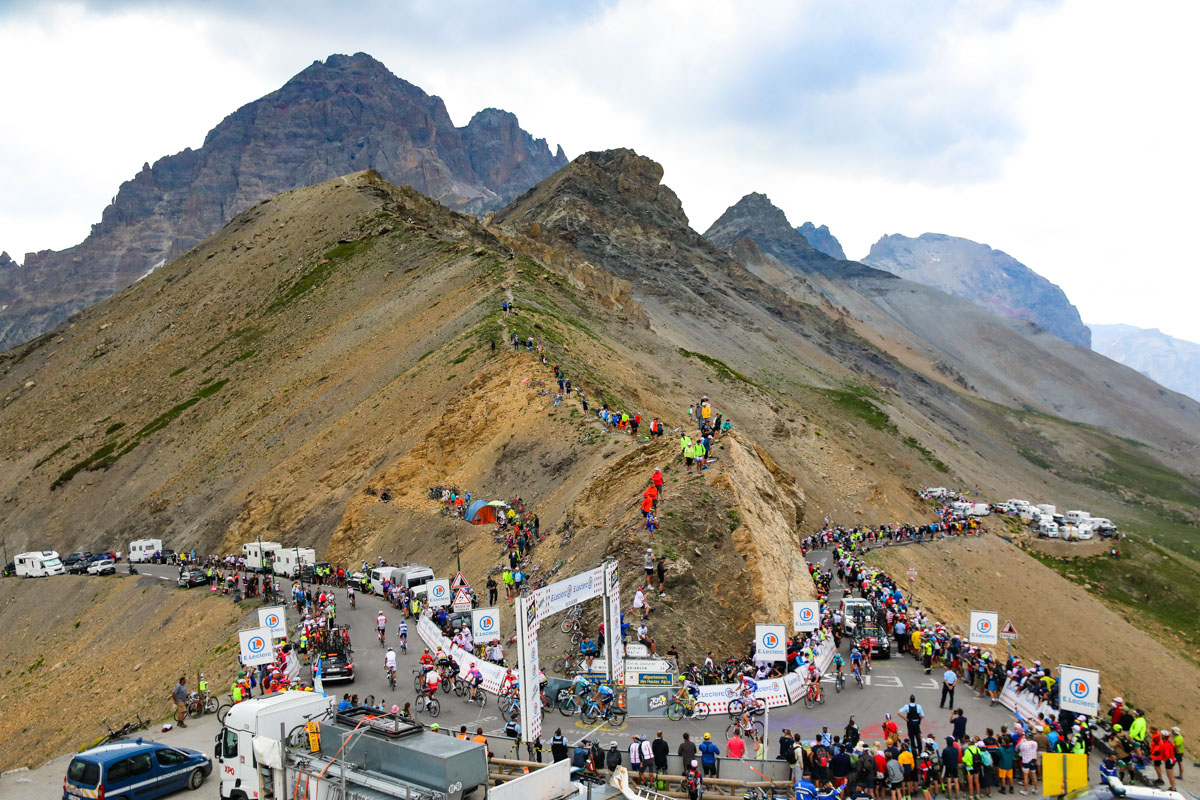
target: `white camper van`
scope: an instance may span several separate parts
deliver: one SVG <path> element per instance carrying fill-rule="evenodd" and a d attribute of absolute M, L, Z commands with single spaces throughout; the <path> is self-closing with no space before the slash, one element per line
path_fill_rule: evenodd
<path fill-rule="evenodd" d="M 1056 506 L 1048 504 L 1038 504 L 1035 508 L 1042 515 L 1052 517 L 1057 514 Z"/>
<path fill-rule="evenodd" d="M 41 577 L 65 574 L 65 568 L 56 551 L 39 551 L 19 554 L 14 558 L 14 564 L 17 576 L 26 577 Z"/>
<path fill-rule="evenodd" d="M 1090 512 L 1079 510 L 1070 510 L 1066 513 L 1065 517 L 1068 523 L 1073 524 L 1078 524 L 1090 519 Z"/>
<path fill-rule="evenodd" d="M 265 572 L 270 571 L 274 553 L 281 548 L 280 543 L 268 541 L 258 542 L 245 543 L 242 548 L 246 571 Z"/>
<path fill-rule="evenodd" d="M 150 562 L 156 554 L 163 550 L 163 543 L 161 539 L 148 539 L 131 541 L 129 546 L 128 561 L 132 563 Z"/>
<path fill-rule="evenodd" d="M 315 550 L 310 548 L 288 548 L 284 547 L 274 551 L 272 567 L 274 574 L 291 578 L 298 578 L 301 570 L 306 567 L 312 567 L 315 563 Z"/>

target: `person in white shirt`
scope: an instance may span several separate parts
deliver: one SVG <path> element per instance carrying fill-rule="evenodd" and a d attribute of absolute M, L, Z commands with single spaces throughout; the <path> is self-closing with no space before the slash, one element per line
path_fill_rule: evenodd
<path fill-rule="evenodd" d="M 395 672 L 396 668 L 396 655 L 394 650 L 390 645 L 385 656 L 385 670 L 391 672 Z"/>
<path fill-rule="evenodd" d="M 647 618 L 651 610 L 645 599 L 643 589 L 640 585 L 635 591 L 633 602 L 633 610 L 639 612 L 643 619 Z"/>

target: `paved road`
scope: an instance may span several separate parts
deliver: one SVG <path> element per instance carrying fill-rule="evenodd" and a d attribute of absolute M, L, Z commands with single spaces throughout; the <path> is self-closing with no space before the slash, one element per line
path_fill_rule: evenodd
<path fill-rule="evenodd" d="M 771 711 L 767 721 L 769 740 L 775 740 L 783 727 L 811 737 L 825 726 L 838 735 L 852 715 L 868 740 L 881 739 L 883 716 L 887 711 L 895 715 L 913 694 L 926 712 L 925 730 L 939 735 L 950 733 L 949 710 L 939 711 L 940 679 L 937 675 L 926 676 L 918 663 L 909 656 L 896 656 L 889 660 L 878 660 L 861 690 L 852 681 L 841 694 L 837 693 L 828 678 L 826 703 L 808 711 L 802 704 Z M 414 701 L 411 678 L 423 648 L 410 622 L 410 649 L 407 655 L 398 652 L 398 691 L 390 692 L 383 670 L 383 653 L 374 634 L 374 617 L 381 608 L 389 619 L 389 640 L 395 645 L 395 627 L 399 612 L 376 597 L 360 595 L 353 611 L 343 600 L 338 606 L 338 621 L 351 624 L 356 680 L 352 683 L 326 684 L 327 692 L 338 695 L 347 692 L 384 698 L 389 705 Z M 722 746 L 728 719 L 722 714 L 700 723 L 686 720 L 676 723 L 666 719 L 629 719 L 622 728 L 584 725 L 577 716 L 568 718 L 552 710 L 544 721 L 544 742 L 560 727 L 573 740 L 595 733 L 603 741 L 628 742 L 633 734 L 650 735 L 661 729 L 672 744 L 677 743 L 686 729 L 695 738 L 709 730 Z M 489 736 L 502 736 L 504 722 L 494 701 L 481 711 L 451 693 L 441 695 L 442 711 L 436 721 L 444 727 L 481 726 Z M 956 694 L 956 703 L 965 710 L 971 732 L 1015 722 L 1015 716 L 1000 706 L 992 706 L 965 687 Z M 139 567 L 143 572 L 174 581 L 175 568 L 152 566 Z M 828 566 L 832 553 L 819 551 L 810 555 Z M 834 587 L 830 602 L 840 602 L 841 592 Z M 904 722 L 897 717 L 902 735 L 905 731 Z M 426 723 L 435 721 L 418 715 Z M 842 654 L 849 656 L 845 643 Z"/>

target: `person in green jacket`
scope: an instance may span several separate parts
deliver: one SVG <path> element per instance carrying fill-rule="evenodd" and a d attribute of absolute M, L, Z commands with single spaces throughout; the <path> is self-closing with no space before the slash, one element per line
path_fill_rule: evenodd
<path fill-rule="evenodd" d="M 1144 713 L 1140 708 L 1135 711 L 1135 717 L 1130 727 L 1129 736 L 1137 747 L 1142 750 L 1143 755 L 1148 755 L 1146 740 L 1147 736 L 1147 722 L 1145 718 Z"/>
<path fill-rule="evenodd" d="M 1184 738 L 1179 727 L 1176 726 L 1171 729 L 1173 735 L 1172 740 L 1175 750 L 1175 758 L 1178 769 L 1178 778 L 1183 779 L 1183 765 L 1185 749 L 1185 743 Z"/>

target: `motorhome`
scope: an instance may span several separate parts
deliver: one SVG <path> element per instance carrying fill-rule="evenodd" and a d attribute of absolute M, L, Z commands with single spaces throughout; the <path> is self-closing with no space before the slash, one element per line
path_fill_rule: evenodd
<path fill-rule="evenodd" d="M 271 569 L 277 575 L 295 579 L 299 577 L 302 570 L 306 567 L 310 568 L 316 563 L 316 554 L 314 548 L 284 547 L 274 551 Z"/>
<path fill-rule="evenodd" d="M 1041 514 L 1046 516 L 1053 517 L 1057 512 L 1056 506 L 1048 504 L 1038 504 L 1035 508 Z"/>
<path fill-rule="evenodd" d="M 1050 518 L 1044 516 L 1039 524 L 1038 530 L 1040 534 L 1049 538 L 1058 538 L 1059 534 L 1059 525 Z"/>
<path fill-rule="evenodd" d="M 936 499 L 943 499 L 949 496 L 951 492 L 945 487 L 933 487 L 925 489 L 925 497 Z"/>
<path fill-rule="evenodd" d="M 1116 531 L 1116 526 L 1112 521 L 1106 518 L 1092 518 L 1091 521 L 1094 530 L 1098 533 L 1110 533 Z"/>
<path fill-rule="evenodd" d="M 265 797 L 281 797 L 286 784 L 287 796 L 295 796 L 294 786 L 302 787 L 307 798 L 335 797 L 408 798 L 427 796 L 459 800 L 484 797 L 488 780 L 487 749 L 484 744 L 431 731 L 419 722 L 367 708 L 354 708 L 335 713 L 332 708 L 335 698 L 300 692 L 285 692 L 240 702 L 229 709 L 216 740 L 216 757 L 220 764 L 220 797 L 226 800 L 248 800 Z M 304 728 L 309 721 L 319 721 L 310 734 Z"/>
<path fill-rule="evenodd" d="M 1029 502 L 1021 499 L 1010 499 L 1006 501 L 1009 506 L 1018 511 L 1030 508 Z"/>
<path fill-rule="evenodd" d="M 149 562 L 158 554 L 162 552 L 163 548 L 163 544 L 162 539 L 132 540 L 129 545 L 128 561 L 134 563 Z"/>
<path fill-rule="evenodd" d="M 281 544 L 277 542 L 265 541 L 255 541 L 243 545 L 242 549 L 245 569 L 254 572 L 266 572 L 270 571 L 274 553 L 281 548 Z"/>
<path fill-rule="evenodd" d="M 65 574 L 66 569 L 56 551 L 38 551 L 19 554 L 14 557 L 15 575 L 23 577 L 42 577 Z"/>
<path fill-rule="evenodd" d="M 1065 516 L 1068 523 L 1076 524 L 1090 519 L 1090 512 L 1079 510 L 1068 510 Z"/>

